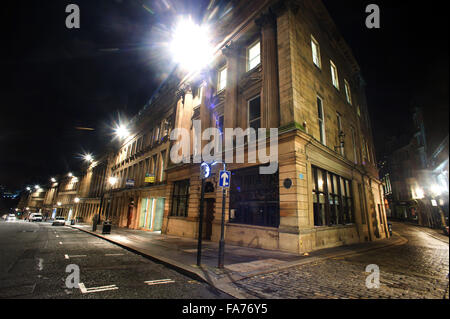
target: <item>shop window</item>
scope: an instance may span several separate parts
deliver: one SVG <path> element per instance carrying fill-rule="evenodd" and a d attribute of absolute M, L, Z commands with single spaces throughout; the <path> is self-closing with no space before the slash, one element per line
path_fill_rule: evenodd
<path fill-rule="evenodd" d="M 271 227 L 278 227 L 280 218 L 279 213 L 279 179 L 278 172 L 274 174 L 259 174 L 259 167 L 254 167 L 250 168 L 232 171 L 232 180 L 230 192 L 230 222 L 235 223 Z"/>
<path fill-rule="evenodd" d="M 354 209 L 351 185 L 351 181 L 337 175 L 313 166 L 312 168 L 313 176 L 313 194 L 314 222 L 315 226 L 333 226 L 341 224 L 345 225 L 346 224 L 354 223 Z"/>
<path fill-rule="evenodd" d="M 178 181 L 174 182 L 174 186 L 172 199 L 171 216 L 176 216 L 187 217 L 188 208 L 189 190 L 189 180 Z"/>

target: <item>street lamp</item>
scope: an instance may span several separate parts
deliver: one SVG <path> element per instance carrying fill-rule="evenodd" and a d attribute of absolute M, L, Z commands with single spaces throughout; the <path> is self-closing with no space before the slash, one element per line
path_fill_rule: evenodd
<path fill-rule="evenodd" d="M 27 192 L 28 191 L 31 191 L 31 188 L 30 187 L 26 187 Z"/>
<path fill-rule="evenodd" d="M 119 124 L 114 130 L 114 133 L 118 138 L 123 139 L 124 139 L 130 136 L 130 134 L 127 128 L 123 124 Z"/>
<path fill-rule="evenodd" d="M 68 177 L 72 177 L 73 175 L 70 171 L 68 174 Z"/>
<path fill-rule="evenodd" d="M 56 181 L 56 179 L 54 178 L 52 178 L 50 179 L 52 183 L 55 183 Z"/>
<path fill-rule="evenodd" d="M 90 154 L 85 154 L 83 157 L 86 162 L 91 163 L 95 160 L 94 159 L 92 155 Z"/>
<path fill-rule="evenodd" d="M 36 190 L 40 189 L 40 186 L 39 185 L 35 185 L 34 187 Z"/>
<path fill-rule="evenodd" d="M 189 72 L 194 72 L 200 70 L 211 62 L 213 57 L 213 50 L 211 44 L 208 27 L 204 25 L 199 25 L 193 22 L 191 18 L 181 18 L 178 22 L 172 34 L 172 37 L 170 45 L 170 50 L 174 60 L 177 63 L 184 69 Z"/>
<path fill-rule="evenodd" d="M 76 197 L 74 200 L 75 203 L 79 203 L 80 202 L 80 198 Z"/>

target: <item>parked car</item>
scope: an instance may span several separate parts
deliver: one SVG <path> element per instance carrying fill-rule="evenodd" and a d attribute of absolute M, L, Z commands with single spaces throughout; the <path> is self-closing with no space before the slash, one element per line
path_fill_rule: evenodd
<path fill-rule="evenodd" d="M 66 222 L 64 217 L 56 217 L 52 224 L 52 226 L 65 226 Z"/>
<path fill-rule="evenodd" d="M 6 220 L 8 222 L 13 222 L 17 220 L 17 217 L 13 214 L 9 214 Z"/>
<path fill-rule="evenodd" d="M 43 218 L 44 217 L 40 214 L 38 213 L 34 213 L 30 215 L 29 220 L 29 221 L 34 222 L 42 222 Z"/>

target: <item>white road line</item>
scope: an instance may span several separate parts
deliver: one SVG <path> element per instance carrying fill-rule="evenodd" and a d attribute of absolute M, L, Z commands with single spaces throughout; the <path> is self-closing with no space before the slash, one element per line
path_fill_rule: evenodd
<path fill-rule="evenodd" d="M 98 287 L 86 288 L 84 284 L 83 283 L 79 283 L 79 286 L 80 290 L 83 294 L 87 293 L 91 293 L 104 291 L 115 290 L 120 289 L 115 285 L 111 285 Z"/>
<path fill-rule="evenodd" d="M 158 280 L 146 281 L 144 283 L 150 286 L 151 285 L 156 285 L 163 284 L 174 283 L 175 281 L 171 279 L 162 279 Z"/>
<path fill-rule="evenodd" d="M 105 254 L 105 256 L 122 256 L 125 254 L 118 253 L 116 254 Z"/>
<path fill-rule="evenodd" d="M 72 258 L 87 257 L 87 255 L 71 255 L 68 257 Z"/>

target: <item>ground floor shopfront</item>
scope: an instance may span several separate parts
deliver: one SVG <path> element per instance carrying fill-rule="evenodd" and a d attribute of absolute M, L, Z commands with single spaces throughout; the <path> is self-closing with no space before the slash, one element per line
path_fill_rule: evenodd
<path fill-rule="evenodd" d="M 268 175 L 259 174 L 259 164 L 228 164 L 227 169 L 232 172 L 230 188 L 225 197 L 225 242 L 245 246 L 301 253 L 319 249 L 385 238 L 389 236 L 382 188 L 374 170 L 355 165 L 297 129 L 280 135 L 278 148 L 279 168 L 276 173 Z M 198 164 L 183 164 L 168 168 L 167 174 L 168 178 L 162 232 L 179 236 L 194 238 L 198 237 L 201 184 Z M 217 242 L 220 238 L 222 213 L 222 191 L 218 184 L 218 175 L 223 165 L 214 165 L 211 176 L 205 181 L 205 192 L 203 237 Z"/>

